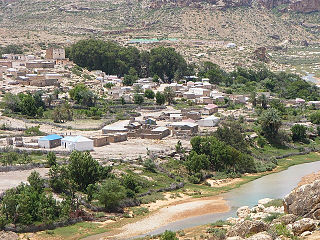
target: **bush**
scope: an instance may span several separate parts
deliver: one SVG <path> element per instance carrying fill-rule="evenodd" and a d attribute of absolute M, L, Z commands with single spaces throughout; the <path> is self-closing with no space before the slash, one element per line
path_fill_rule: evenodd
<path fill-rule="evenodd" d="M 292 140 L 295 141 L 302 141 L 302 140 L 306 139 L 306 134 L 307 128 L 304 126 L 299 124 L 295 124 L 291 129 L 292 135 Z"/>
<path fill-rule="evenodd" d="M 310 117 L 310 121 L 314 124 L 320 124 L 320 111 L 316 111 L 316 112 L 311 113 Z"/>
<path fill-rule="evenodd" d="M 156 165 L 152 159 L 146 159 L 143 164 L 143 165 L 145 168 L 147 170 L 151 172 L 154 172 L 155 174 L 156 170 Z"/>
<path fill-rule="evenodd" d="M 257 145 L 262 148 L 265 148 L 263 147 L 267 144 L 267 140 L 262 136 L 258 136 L 257 141 Z"/>
<path fill-rule="evenodd" d="M 166 230 L 162 235 L 161 234 L 160 240 L 178 240 L 177 236 L 176 238 L 176 233 L 171 231 Z"/>
<path fill-rule="evenodd" d="M 216 238 L 214 239 L 223 240 L 227 237 L 226 236 L 227 230 L 222 228 L 210 228 L 206 230 L 208 231 L 207 232 L 211 234 Z"/>
<path fill-rule="evenodd" d="M 264 207 L 268 207 L 272 206 L 277 207 L 282 207 L 283 205 L 283 200 L 281 199 L 275 199 L 271 201 L 265 204 L 264 203 Z"/>
<path fill-rule="evenodd" d="M 155 97 L 155 93 L 150 89 L 146 89 L 144 95 L 146 98 L 150 99 L 154 99 Z"/>
<path fill-rule="evenodd" d="M 270 223 L 275 219 L 276 219 L 283 215 L 282 213 L 271 213 L 271 214 L 264 218 L 263 221 Z"/>
<path fill-rule="evenodd" d="M 50 167 L 53 166 L 55 166 L 57 164 L 56 157 L 55 153 L 53 152 L 49 152 L 47 155 L 47 162 Z"/>
<path fill-rule="evenodd" d="M 223 227 L 225 225 L 229 225 L 231 224 L 227 221 L 221 220 L 219 220 L 215 222 L 210 225 L 212 227 Z"/>
<path fill-rule="evenodd" d="M 126 191 L 124 187 L 121 184 L 119 180 L 113 179 L 107 179 L 100 187 L 100 188 L 97 194 L 98 199 L 101 204 L 104 205 L 105 209 L 110 211 L 115 210 L 120 206 L 120 204 L 121 200 L 125 199 L 126 195 Z"/>

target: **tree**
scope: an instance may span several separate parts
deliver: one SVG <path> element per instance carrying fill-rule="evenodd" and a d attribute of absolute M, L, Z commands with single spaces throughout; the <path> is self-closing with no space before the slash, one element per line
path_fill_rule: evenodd
<path fill-rule="evenodd" d="M 192 171 L 198 171 L 202 169 L 207 170 L 219 171 L 236 172 L 254 172 L 256 167 L 253 158 L 243 153 L 212 136 L 204 137 L 197 136 L 191 139 L 192 150 L 188 158 L 187 167 Z"/>
<path fill-rule="evenodd" d="M 80 104 L 83 106 L 85 106 L 90 107 L 95 106 L 97 98 L 95 94 L 91 91 L 83 84 L 77 84 L 74 88 L 69 91 L 70 98 L 76 101 L 76 103 Z"/>
<path fill-rule="evenodd" d="M 36 116 L 37 112 L 37 108 L 35 100 L 31 94 L 19 94 L 20 101 L 20 105 L 21 113 L 25 115 L 32 116 L 32 117 Z"/>
<path fill-rule="evenodd" d="M 188 158 L 186 162 L 186 166 L 189 172 L 192 173 L 197 173 L 201 171 L 199 170 L 205 169 L 209 169 L 210 163 L 210 162 L 208 159 L 207 155 L 203 154 L 198 154 L 194 151 L 192 151 L 188 157 Z"/>
<path fill-rule="evenodd" d="M 121 184 L 119 180 L 113 179 L 107 179 L 101 186 L 98 192 L 98 199 L 101 204 L 104 205 L 105 209 L 110 211 L 115 210 L 119 207 L 121 200 L 125 199 L 126 195 L 126 193 L 125 189 Z"/>
<path fill-rule="evenodd" d="M 181 72 L 185 72 L 187 69 L 187 64 L 183 57 L 178 53 L 176 52 L 174 48 L 157 47 L 150 50 L 150 70 L 151 76 L 158 75 L 163 81 L 170 82 L 173 80 L 174 76 L 177 71 Z"/>
<path fill-rule="evenodd" d="M 70 163 L 68 167 L 70 174 L 71 179 L 78 185 L 78 189 L 82 191 L 86 190 L 89 184 L 93 184 L 97 182 L 100 178 L 100 174 L 101 168 L 98 162 L 92 158 L 91 154 L 88 152 L 83 152 L 73 151 L 71 154 L 69 159 Z"/>
<path fill-rule="evenodd" d="M 42 179 L 39 173 L 35 171 L 33 171 L 28 178 L 29 179 L 27 179 L 30 184 L 30 186 L 34 188 L 37 192 L 41 193 L 43 191 L 44 185 L 44 179 Z"/>
<path fill-rule="evenodd" d="M 123 85 L 124 84 L 126 86 L 132 86 L 139 78 L 137 74 L 137 72 L 134 68 L 130 68 L 129 73 L 124 75 Z"/>
<path fill-rule="evenodd" d="M 169 105 L 173 103 L 175 97 L 175 93 L 173 89 L 174 88 L 168 87 L 167 86 L 164 90 L 164 96 L 166 101 Z"/>
<path fill-rule="evenodd" d="M 306 134 L 307 128 L 304 126 L 299 124 L 295 124 L 291 129 L 292 135 L 292 140 L 295 141 L 302 141 L 302 140 L 306 139 Z"/>
<path fill-rule="evenodd" d="M 150 89 L 146 89 L 144 95 L 146 98 L 150 99 L 154 99 L 155 95 L 155 93 Z"/>
<path fill-rule="evenodd" d="M 165 102 L 165 98 L 164 94 L 160 93 L 162 92 L 157 92 L 155 96 L 156 98 L 156 103 L 159 105 L 163 105 Z"/>
<path fill-rule="evenodd" d="M 282 114 L 284 114 L 286 111 L 285 105 L 278 99 L 272 99 L 270 102 L 270 107 L 275 109 L 279 111 Z"/>
<path fill-rule="evenodd" d="M 252 92 L 250 96 L 250 102 L 251 102 L 253 107 L 256 107 L 257 103 L 256 94 L 256 92 Z"/>
<path fill-rule="evenodd" d="M 57 162 L 56 160 L 56 156 L 54 152 L 48 152 L 47 156 L 47 160 L 48 164 L 51 168 L 51 166 L 56 166 Z"/>
<path fill-rule="evenodd" d="M 155 74 L 152 79 L 153 82 L 158 83 L 159 83 L 159 76 L 156 74 Z"/>
<path fill-rule="evenodd" d="M 222 127 L 218 127 L 218 128 L 216 132 L 214 132 L 214 136 L 219 140 L 224 142 L 229 145 L 242 152 L 247 152 L 248 150 L 248 145 L 245 139 L 245 135 L 243 134 L 244 130 L 241 125 L 238 121 L 229 121 L 222 124 Z"/>
<path fill-rule="evenodd" d="M 6 93 L 3 98 L 3 101 L 5 105 L 5 108 L 11 110 L 13 112 L 17 112 L 21 111 L 20 108 L 20 98 L 18 96 L 11 93 Z"/>
<path fill-rule="evenodd" d="M 143 96 L 139 94 L 135 94 L 134 97 L 134 103 L 139 105 L 143 105 L 142 104 L 144 101 L 144 97 Z"/>
<path fill-rule="evenodd" d="M 320 111 L 316 111 L 310 114 L 310 121 L 314 124 L 320 124 Z"/>
<path fill-rule="evenodd" d="M 260 106 L 264 109 L 267 109 L 268 100 L 266 96 L 263 94 L 258 97 L 258 102 L 262 105 Z"/>
<path fill-rule="evenodd" d="M 261 126 L 262 130 L 262 133 L 268 138 L 274 139 L 278 134 L 278 132 L 282 124 L 282 123 L 279 112 L 276 109 L 272 108 L 271 108 L 265 111 L 264 111 L 260 119 Z"/>

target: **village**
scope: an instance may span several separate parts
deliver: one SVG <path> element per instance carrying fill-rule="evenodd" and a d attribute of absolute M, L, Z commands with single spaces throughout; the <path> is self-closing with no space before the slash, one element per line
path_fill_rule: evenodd
<path fill-rule="evenodd" d="M 216 85 L 209 83 L 209 79 L 205 78 L 200 79 L 196 76 L 185 76 L 181 81 L 168 84 L 154 82 L 152 78 L 140 78 L 131 86 L 123 86 L 123 79 L 116 76 L 107 75 L 101 71 L 87 71 L 86 75 L 85 84 L 98 95 L 116 101 L 122 99 L 126 102 L 132 103 L 136 89 L 140 89 L 139 94 L 143 96 L 146 89 L 162 93 L 167 86 L 174 92 L 174 99 L 188 104 L 183 109 L 178 109 L 173 106 L 135 106 L 138 116 L 130 117 L 126 120 L 119 120 L 107 125 L 102 124 L 100 130 L 91 130 L 87 125 L 83 126 L 79 125 L 76 130 L 57 125 L 42 124 L 41 128 L 47 125 L 50 127 L 43 131 L 46 135 L 41 137 L 31 137 L 15 135 L 11 133 L 0 141 L 2 147 L 10 146 L 19 149 L 48 149 L 59 152 L 84 151 L 93 151 L 93 155 L 101 158 L 111 149 L 117 149 L 122 154 L 121 147 L 124 141 L 128 145 L 136 146 L 139 140 L 142 144 L 142 149 L 135 156 L 145 155 L 147 151 L 154 148 L 158 151 L 166 151 L 171 148 L 180 140 L 184 141 L 187 146 L 187 141 L 193 136 L 214 131 L 222 119 L 232 116 L 238 119 L 242 116 L 247 122 L 257 120 L 250 99 L 250 95 L 241 95 L 227 94 L 221 91 Z M 79 75 L 73 74 L 74 63 L 65 57 L 65 48 L 50 48 L 43 52 L 34 55 L 12 54 L 4 54 L 0 62 L 0 88 L 3 95 L 7 92 L 16 93 L 27 92 L 32 93 L 38 91 L 43 91 L 42 99 L 49 106 L 50 94 L 59 88 L 63 94 L 59 94 L 57 98 L 50 101 L 50 106 L 56 106 L 67 100 L 73 102 L 69 98 L 68 93 L 74 85 L 84 81 Z M 304 105 L 320 109 L 320 101 L 311 101 L 307 102 L 303 99 L 286 100 L 285 105 L 300 107 Z M 0 118 L 0 123 L 9 125 L 14 120 L 4 116 Z M 258 96 L 264 95 L 268 100 L 275 98 L 270 92 L 259 92 Z M 228 109 L 225 104 L 229 101 L 240 106 L 236 109 Z M 165 138 L 165 143 L 162 150 L 158 142 Z M 111 88 L 105 88 L 108 83 Z M 252 137 L 258 137 L 254 133 Z M 82 126 L 84 131 L 80 131 Z"/>

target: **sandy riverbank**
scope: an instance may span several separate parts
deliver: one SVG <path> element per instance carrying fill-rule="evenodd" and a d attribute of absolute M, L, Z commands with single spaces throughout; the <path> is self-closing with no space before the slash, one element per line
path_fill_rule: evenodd
<path fill-rule="evenodd" d="M 170 203 L 164 207 L 162 202 L 159 204 L 163 207 L 146 217 L 133 223 L 128 224 L 114 231 L 97 235 L 91 236 L 84 239 L 89 240 L 116 239 L 125 239 L 147 233 L 160 227 L 176 221 L 191 217 L 201 216 L 202 215 L 212 213 L 220 213 L 229 211 L 229 207 L 226 202 L 222 197 L 208 197 L 199 199 L 191 198 L 190 197 L 186 199 L 174 201 Z"/>

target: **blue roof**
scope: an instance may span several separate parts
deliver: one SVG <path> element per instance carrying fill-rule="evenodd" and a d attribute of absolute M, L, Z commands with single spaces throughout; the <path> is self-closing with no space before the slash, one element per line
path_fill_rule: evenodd
<path fill-rule="evenodd" d="M 39 139 L 40 140 L 50 140 L 48 141 L 52 140 L 55 140 L 62 139 L 62 137 L 56 134 L 51 134 L 53 135 L 48 135 Z"/>

